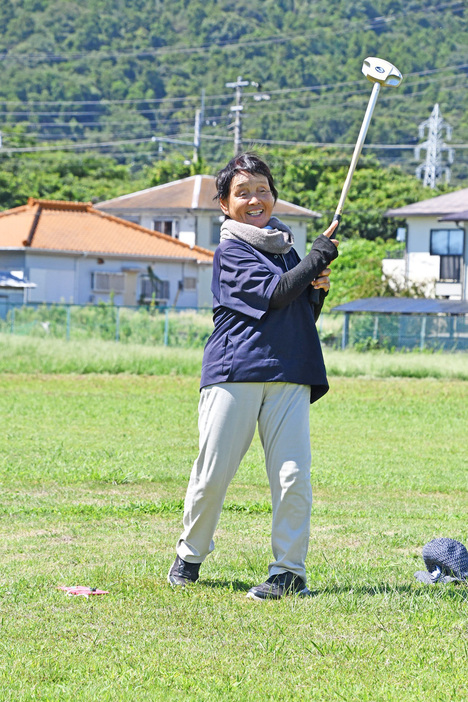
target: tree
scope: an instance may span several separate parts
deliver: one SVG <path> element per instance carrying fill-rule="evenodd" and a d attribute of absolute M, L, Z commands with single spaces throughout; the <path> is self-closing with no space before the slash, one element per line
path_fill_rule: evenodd
<path fill-rule="evenodd" d="M 1 0 L 0 9 L 2 76 L 0 87 L 0 129 L 22 122 L 29 135 L 36 134 L 41 141 L 110 137 L 114 141 L 155 136 L 186 139 L 193 126 L 201 92 L 205 90 L 205 132 L 204 155 L 213 165 L 228 152 L 228 127 L 232 120 L 232 95 L 226 93 L 225 84 L 239 76 L 262 84 L 261 93 L 269 94 L 270 101 L 254 101 L 255 91 L 245 90 L 243 118 L 246 140 L 353 143 L 359 131 L 370 87 L 359 73 L 364 57 L 375 52 L 395 62 L 407 75 L 398 91 L 381 97 L 370 128 L 369 143 L 414 144 L 417 125 L 430 113 L 435 102 L 440 103 L 445 119 L 454 127 L 454 141 L 461 143 L 468 141 L 468 92 L 454 88 L 463 76 L 463 49 L 466 44 L 467 18 L 461 3 L 441 4 L 435 0 L 405 5 L 400 2 L 356 0 L 224 0 L 88 0 L 80 3 L 57 0 Z M 467 180 L 466 156 L 460 148 L 451 174 L 458 187 Z M 396 151 L 383 150 L 378 152 L 393 158 Z M 408 172 L 414 167 L 406 158 Z M 340 156 L 335 150 L 329 160 Z"/>
<path fill-rule="evenodd" d="M 390 286 L 390 281 L 382 276 L 382 260 L 390 253 L 401 250 L 402 246 L 397 242 L 387 242 L 379 238 L 372 241 L 358 238 L 340 242 L 339 247 L 339 256 L 331 265 L 331 286 L 330 294 L 326 299 L 325 310 L 329 311 L 333 307 L 343 303 L 362 298 L 380 296 L 394 296 L 395 292 Z M 404 291 L 400 288 L 399 292 L 403 295 Z"/>
<path fill-rule="evenodd" d="M 203 159 L 193 162 L 186 159 L 182 156 L 178 156 L 158 161 L 149 169 L 148 174 L 149 186 L 155 186 L 199 174 L 205 174 L 210 173 L 209 167 Z"/>
<path fill-rule="evenodd" d="M 360 238 L 371 240 L 379 238 L 386 240 L 395 238 L 397 228 L 402 224 L 401 220 L 385 218 L 385 211 L 440 194 L 445 188 L 433 189 L 425 188 L 415 176 L 408 175 L 398 167 L 383 168 L 374 157 L 363 157 L 354 174 L 351 187 L 346 200 L 339 232 L 339 239 Z M 309 231 L 309 241 L 328 227 L 337 206 L 349 167 L 351 155 L 324 149 L 292 149 L 285 150 L 263 150 L 262 154 L 271 165 L 277 180 L 281 197 L 302 206 L 324 214 L 321 218 L 315 220 Z"/>
<path fill-rule="evenodd" d="M 147 180 L 141 172 L 136 178 L 132 173 L 130 166 L 118 164 L 114 159 L 100 155 L 86 153 L 77 155 L 64 152 L 56 152 L 45 154 L 33 154 L 10 157 L 4 155 L 0 160 L 0 208 L 7 209 L 25 204 L 29 197 L 48 199 L 95 202 L 124 194 L 147 186 Z"/>

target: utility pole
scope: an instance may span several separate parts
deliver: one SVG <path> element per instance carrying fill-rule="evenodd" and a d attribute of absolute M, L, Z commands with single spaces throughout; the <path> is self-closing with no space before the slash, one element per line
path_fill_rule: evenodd
<path fill-rule="evenodd" d="M 231 107 L 231 112 L 235 112 L 234 133 L 234 155 L 239 154 L 242 150 L 242 119 L 241 115 L 243 108 L 241 101 L 242 99 L 242 88 L 251 85 L 250 81 L 242 80 L 242 76 L 238 76 L 237 81 L 225 84 L 226 87 L 236 89 L 236 104 Z"/>
<path fill-rule="evenodd" d="M 419 160 L 421 149 L 426 150 L 426 157 L 425 162 L 419 165 L 416 170 L 416 175 L 419 179 L 423 174 L 423 185 L 435 188 L 440 177 L 445 174 L 446 183 L 450 182 L 450 170 L 448 166 L 444 166 L 442 154 L 443 150 L 447 152 L 447 162 L 450 166 L 454 159 L 454 151 L 444 143 L 442 136 L 443 129 L 445 130 L 447 139 L 451 140 L 452 132 L 451 126 L 442 118 L 438 103 L 434 105 L 430 118 L 419 125 L 419 137 L 423 139 L 427 128 L 427 140 L 417 146 L 414 152 L 415 158 Z"/>
<path fill-rule="evenodd" d="M 199 160 L 200 156 L 201 142 L 201 127 L 204 117 L 205 91 L 206 90 L 202 89 L 201 98 L 201 104 L 200 108 L 196 110 L 195 118 L 194 133 L 194 141 L 193 162 L 195 163 Z"/>

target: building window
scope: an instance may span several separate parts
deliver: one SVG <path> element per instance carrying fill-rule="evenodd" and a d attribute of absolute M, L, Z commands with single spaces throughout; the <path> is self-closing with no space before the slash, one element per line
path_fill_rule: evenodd
<path fill-rule="evenodd" d="M 431 255 L 447 256 L 462 256 L 464 248 L 464 229 L 431 229 L 430 252 Z"/>
<path fill-rule="evenodd" d="M 179 234 L 177 226 L 177 221 L 172 219 L 153 219 L 153 230 L 157 231 L 177 239 L 179 238 Z"/>
<path fill-rule="evenodd" d="M 92 288 L 94 292 L 108 293 L 112 292 L 117 293 L 123 293 L 125 285 L 125 275 L 122 273 L 114 273 L 96 272 L 92 274 Z"/>
<path fill-rule="evenodd" d="M 183 280 L 183 289 L 186 291 L 196 291 L 197 287 L 197 278 L 195 277 L 184 277 Z"/>
<path fill-rule="evenodd" d="M 212 219 L 211 238 L 211 244 L 216 245 L 220 243 L 220 231 L 221 225 L 224 220 L 224 217 L 217 217 Z"/>
<path fill-rule="evenodd" d="M 151 302 L 153 299 L 157 302 L 167 302 L 170 297 L 170 282 L 167 280 L 162 280 L 155 277 L 145 276 L 141 278 L 141 294 L 140 296 L 141 302 Z"/>
<path fill-rule="evenodd" d="M 464 237 L 465 233 L 464 229 L 431 229 L 430 250 L 431 255 L 436 255 L 440 256 L 440 268 L 439 277 L 440 281 L 460 282 L 462 268 L 461 264 L 464 248 Z"/>

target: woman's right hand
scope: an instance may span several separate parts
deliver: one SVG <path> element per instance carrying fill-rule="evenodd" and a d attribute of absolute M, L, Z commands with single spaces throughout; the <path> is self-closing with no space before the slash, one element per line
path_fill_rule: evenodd
<path fill-rule="evenodd" d="M 339 220 L 334 220 L 325 232 L 323 232 L 323 235 L 330 239 L 335 245 L 336 246 L 338 246 L 339 242 L 335 239 L 331 238 L 334 232 L 337 228 L 339 224 Z"/>
<path fill-rule="evenodd" d="M 311 284 L 314 289 L 322 289 L 326 292 L 328 292 L 330 288 L 330 277 L 331 269 L 327 268 L 323 270 Z"/>

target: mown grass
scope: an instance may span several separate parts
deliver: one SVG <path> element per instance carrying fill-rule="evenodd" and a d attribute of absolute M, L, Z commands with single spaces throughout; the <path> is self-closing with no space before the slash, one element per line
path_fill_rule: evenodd
<path fill-rule="evenodd" d="M 258 604 L 244 597 L 249 586 L 264 579 L 270 556 L 269 540 L 271 512 L 260 444 L 257 436 L 230 488 L 216 537 L 216 549 L 203 566 L 199 583 L 188 591 L 172 592 L 165 579 L 181 527 L 182 504 L 189 471 L 197 449 L 198 374 L 140 375 L 130 370 L 118 374 L 54 373 L 0 373 L 0 526 L 0 700 L 102 701 L 127 700 L 365 700 L 370 702 L 431 699 L 444 701 L 468 699 L 468 587 L 457 585 L 427 587 L 414 580 L 414 572 L 423 567 L 420 548 L 435 535 L 450 536 L 468 544 L 467 523 L 468 494 L 466 454 L 468 383 L 455 378 L 371 378 L 370 357 L 363 354 L 362 377 L 331 376 L 331 392 L 311 408 L 314 503 L 308 573 L 313 597 Z M 68 597 L 56 586 L 80 584 L 110 590 L 103 597 Z M 71 365 L 77 347 L 64 345 L 68 351 Z"/>

